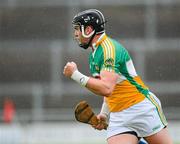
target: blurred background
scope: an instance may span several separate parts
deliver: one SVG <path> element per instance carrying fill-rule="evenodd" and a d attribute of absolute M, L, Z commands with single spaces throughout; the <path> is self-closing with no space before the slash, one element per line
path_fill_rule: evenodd
<path fill-rule="evenodd" d="M 162 103 L 165 114 L 169 122 L 169 128 L 174 142 L 180 142 L 180 0 L 0 0 L 0 144 L 77 144 L 88 144 L 92 143 L 97 144 L 105 144 L 106 131 L 96 131 L 87 125 L 76 122 L 74 116 L 74 106 L 81 100 L 87 100 L 97 114 L 100 109 L 103 97 L 97 96 L 83 88 L 71 80 L 64 77 L 62 73 L 63 68 L 67 61 L 75 61 L 82 73 L 89 75 L 88 58 L 88 51 L 79 48 L 72 38 L 72 29 L 71 22 L 74 15 L 79 11 L 91 8 L 99 9 L 105 16 L 107 20 L 106 33 L 119 41 L 128 49 L 131 55 L 138 73 L 154 93 L 158 96 Z"/>

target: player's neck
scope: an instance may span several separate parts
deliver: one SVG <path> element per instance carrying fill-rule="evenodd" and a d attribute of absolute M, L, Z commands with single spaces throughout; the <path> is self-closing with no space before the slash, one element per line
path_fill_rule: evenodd
<path fill-rule="evenodd" d="M 97 34 L 99 35 L 95 35 L 92 41 L 92 44 L 97 42 L 99 38 L 102 34 Z"/>
<path fill-rule="evenodd" d="M 96 43 L 102 34 L 97 34 L 99 35 L 95 35 L 92 41 L 90 46 L 92 49 L 93 52 L 94 50 L 94 49 L 92 45 L 94 43 Z"/>

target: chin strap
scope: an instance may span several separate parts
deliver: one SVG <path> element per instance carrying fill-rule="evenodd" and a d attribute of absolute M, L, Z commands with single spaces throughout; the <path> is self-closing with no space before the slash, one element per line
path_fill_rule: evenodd
<path fill-rule="evenodd" d="M 90 38 L 89 42 L 87 44 L 79 44 L 80 47 L 82 47 L 82 48 L 87 49 L 90 45 L 95 35 L 96 35 L 96 33 L 95 30 L 90 33 L 89 35 L 86 35 L 84 31 L 84 25 L 81 26 L 82 36 L 86 38 Z M 91 38 L 90 38 L 91 37 Z"/>
<path fill-rule="evenodd" d="M 96 34 L 95 32 L 91 37 L 88 43 L 86 44 L 79 44 L 79 46 L 85 49 L 87 49 L 90 45 L 93 39 Z"/>
<path fill-rule="evenodd" d="M 84 29 L 84 25 L 82 25 L 81 28 L 82 32 L 82 36 L 86 38 L 90 38 L 95 32 L 95 30 L 90 33 L 91 34 L 86 35 Z"/>

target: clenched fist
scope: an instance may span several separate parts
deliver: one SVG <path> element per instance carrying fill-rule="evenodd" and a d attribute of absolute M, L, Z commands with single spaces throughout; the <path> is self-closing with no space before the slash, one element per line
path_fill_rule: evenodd
<path fill-rule="evenodd" d="M 67 63 L 64 67 L 64 69 L 63 74 L 67 77 L 71 77 L 71 76 L 76 69 L 77 71 L 77 67 L 76 63 L 72 62 L 67 62 Z"/>

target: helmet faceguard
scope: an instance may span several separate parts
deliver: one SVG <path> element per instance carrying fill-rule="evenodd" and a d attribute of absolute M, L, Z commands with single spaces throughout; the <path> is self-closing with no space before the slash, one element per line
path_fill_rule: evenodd
<path fill-rule="evenodd" d="M 90 10 L 86 10 L 81 12 L 74 16 L 72 23 L 74 25 L 79 25 L 80 27 L 81 33 L 82 31 L 82 36 L 85 38 L 90 38 L 89 42 L 86 44 L 79 44 L 79 46 L 85 49 L 87 49 L 89 46 L 92 40 L 96 34 L 100 34 L 104 32 L 105 32 L 105 23 L 106 23 L 105 19 L 103 15 L 99 10 L 93 9 L 88 9 Z M 92 26 L 94 30 L 89 34 L 87 36 L 85 33 L 85 28 L 88 26 Z"/>

